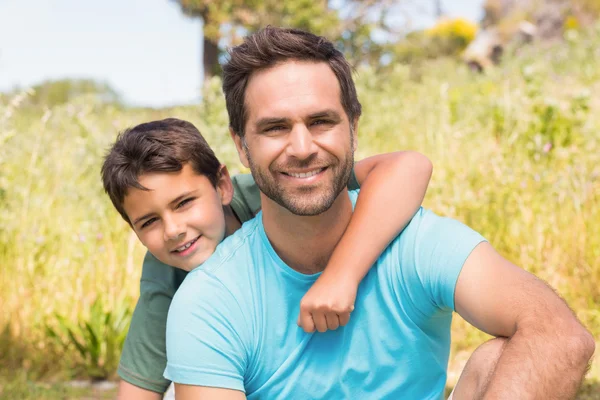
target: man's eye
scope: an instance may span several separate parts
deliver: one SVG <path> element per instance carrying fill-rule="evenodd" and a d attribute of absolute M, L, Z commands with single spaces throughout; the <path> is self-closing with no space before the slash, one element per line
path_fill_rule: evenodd
<path fill-rule="evenodd" d="M 319 119 L 312 122 L 313 127 L 315 125 L 320 125 L 331 124 L 331 121 L 324 119 Z"/>
<path fill-rule="evenodd" d="M 152 218 L 146 221 L 141 225 L 141 229 L 143 229 L 151 225 L 156 219 L 157 218 Z"/>
<path fill-rule="evenodd" d="M 182 200 L 177 206 L 177 208 L 181 208 L 182 207 L 189 203 L 190 203 L 195 199 L 193 198 L 187 198 L 189 199 Z"/>
<path fill-rule="evenodd" d="M 283 126 L 279 125 L 277 125 L 269 127 L 264 130 L 266 132 L 274 132 L 279 131 L 285 129 Z"/>

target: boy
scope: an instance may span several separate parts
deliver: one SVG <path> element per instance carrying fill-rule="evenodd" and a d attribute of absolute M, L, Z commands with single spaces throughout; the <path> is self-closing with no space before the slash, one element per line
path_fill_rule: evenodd
<path fill-rule="evenodd" d="M 118 373 L 122 379 L 119 398 L 159 399 L 170 383 L 162 377 L 166 363 L 165 332 L 167 313 L 172 297 L 188 271 L 199 266 L 208 259 L 223 239 L 241 227 L 242 223 L 252 218 L 260 209 L 259 191 L 250 175 L 239 175 L 231 179 L 225 166 L 221 165 L 204 139 L 193 125 L 173 118 L 139 125 L 122 133 L 106 156 L 102 169 L 104 187 L 116 209 L 129 224 L 148 251 L 143 264 L 140 295 L 125 344 Z M 370 267 L 387 245 L 406 225 L 420 206 L 431 174 L 431 164 L 427 158 L 413 151 L 375 156 L 357 163 L 348 184 L 352 190 L 363 184 L 351 222 L 322 274 L 301 302 L 298 323 L 306 332 L 332 330 L 347 323 L 350 317 L 358 285 Z M 294 178 L 311 179 L 307 175 Z"/>

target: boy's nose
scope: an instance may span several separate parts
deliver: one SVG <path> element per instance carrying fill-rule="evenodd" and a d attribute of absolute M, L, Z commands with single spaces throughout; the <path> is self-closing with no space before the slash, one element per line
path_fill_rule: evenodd
<path fill-rule="evenodd" d="M 170 218 L 164 218 L 164 241 L 170 241 L 175 240 L 179 238 L 185 234 L 185 224 L 181 223 L 176 219 Z"/>

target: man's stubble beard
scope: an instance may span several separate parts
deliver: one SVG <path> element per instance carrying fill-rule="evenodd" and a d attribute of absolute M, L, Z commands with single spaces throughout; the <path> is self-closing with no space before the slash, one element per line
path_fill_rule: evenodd
<path fill-rule="evenodd" d="M 260 190 L 269 198 L 295 215 L 302 216 L 313 216 L 321 214 L 329 209 L 333 204 L 339 195 L 346 187 L 349 181 L 354 165 L 354 147 L 352 141 L 346 158 L 338 164 L 328 168 L 334 173 L 331 186 L 326 187 L 318 193 L 310 194 L 315 190 L 308 188 L 305 194 L 300 196 L 290 193 L 286 193 L 285 189 L 278 184 L 270 171 L 265 172 L 258 166 L 254 163 L 244 140 L 242 139 L 243 147 L 253 177 Z M 306 168 L 311 166 L 311 161 L 296 164 Z"/>

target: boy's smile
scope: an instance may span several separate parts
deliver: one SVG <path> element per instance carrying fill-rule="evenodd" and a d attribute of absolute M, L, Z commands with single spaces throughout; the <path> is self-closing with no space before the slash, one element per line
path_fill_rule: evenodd
<path fill-rule="evenodd" d="M 148 190 L 130 188 L 123 202 L 123 206 L 139 239 L 157 259 L 166 264 L 189 271 L 206 261 L 226 235 L 226 225 L 223 207 L 229 204 L 233 192 L 229 176 L 223 167 L 216 189 L 206 176 L 197 174 L 190 164 L 185 164 L 180 172 L 156 172 L 144 174 L 139 177 L 139 183 Z"/>

